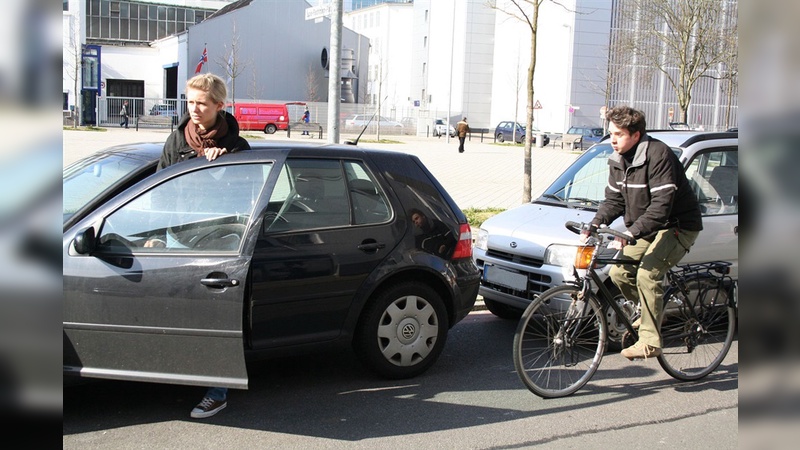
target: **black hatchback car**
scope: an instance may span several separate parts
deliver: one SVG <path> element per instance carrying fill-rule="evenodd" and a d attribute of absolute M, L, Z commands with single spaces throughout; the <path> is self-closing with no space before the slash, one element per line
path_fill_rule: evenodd
<path fill-rule="evenodd" d="M 439 358 L 449 330 L 469 313 L 476 299 L 480 278 L 472 257 L 471 231 L 464 214 L 415 155 L 345 146 L 253 144 L 254 149 L 226 155 L 212 162 L 199 157 L 153 173 L 157 157 L 153 144 L 134 145 L 100 153 L 65 169 L 65 207 L 93 177 L 114 195 L 92 192 L 66 209 L 63 242 L 64 326 L 64 375 L 207 386 L 247 387 L 246 360 L 348 343 L 367 367 L 386 378 L 407 378 L 423 373 Z M 129 163 L 128 169 L 102 164 L 110 157 Z"/>

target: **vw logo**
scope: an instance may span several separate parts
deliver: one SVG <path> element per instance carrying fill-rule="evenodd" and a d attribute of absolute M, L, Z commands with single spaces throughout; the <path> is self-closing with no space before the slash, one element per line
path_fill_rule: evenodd
<path fill-rule="evenodd" d="M 402 327 L 401 332 L 404 338 L 408 339 L 414 336 L 415 332 L 415 328 L 412 324 L 407 324 Z"/>
<path fill-rule="evenodd" d="M 510 244 L 510 247 L 513 248 L 517 248 L 517 243 L 512 241 Z"/>

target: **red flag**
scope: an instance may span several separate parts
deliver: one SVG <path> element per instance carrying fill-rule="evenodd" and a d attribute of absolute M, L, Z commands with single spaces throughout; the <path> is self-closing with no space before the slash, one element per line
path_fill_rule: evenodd
<path fill-rule="evenodd" d="M 205 46 L 199 62 L 198 63 L 196 67 L 195 74 L 197 74 L 201 71 L 203 64 L 208 62 L 207 48 Z"/>

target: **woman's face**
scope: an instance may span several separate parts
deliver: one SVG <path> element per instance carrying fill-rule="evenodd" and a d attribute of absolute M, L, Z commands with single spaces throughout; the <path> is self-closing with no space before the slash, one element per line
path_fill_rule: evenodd
<path fill-rule="evenodd" d="M 206 92 L 198 89 L 190 88 L 187 91 L 187 107 L 192 121 L 202 129 L 209 129 L 213 127 L 217 119 L 219 111 L 224 107 L 223 102 L 214 103 Z"/>

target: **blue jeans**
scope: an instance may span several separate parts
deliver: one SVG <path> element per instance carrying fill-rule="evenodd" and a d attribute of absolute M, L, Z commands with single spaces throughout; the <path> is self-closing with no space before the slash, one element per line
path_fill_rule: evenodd
<path fill-rule="evenodd" d="M 220 387 L 212 387 L 208 389 L 208 390 L 205 396 L 217 401 L 222 401 L 226 400 L 228 388 Z"/>

